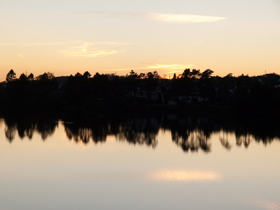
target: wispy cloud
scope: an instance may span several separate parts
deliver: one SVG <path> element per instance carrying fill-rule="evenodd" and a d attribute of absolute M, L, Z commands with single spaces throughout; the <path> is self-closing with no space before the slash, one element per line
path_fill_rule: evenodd
<path fill-rule="evenodd" d="M 179 14 L 159 13 L 143 13 L 123 12 L 73 12 L 76 14 L 100 14 L 105 15 L 110 17 L 133 18 L 143 18 L 169 23 L 205 23 L 221 21 L 227 19 L 226 17 L 212 16 L 199 15 L 187 14 Z"/>
<path fill-rule="evenodd" d="M 32 47 L 51 46 L 55 46 L 58 51 L 63 53 L 63 54 L 67 56 L 88 57 L 94 57 L 111 55 L 119 52 L 119 50 L 114 49 L 124 45 L 130 45 L 134 43 L 125 43 L 109 41 L 86 42 L 80 41 L 71 41 L 69 42 L 16 42 L 4 43 L 0 43 L 0 46 L 13 46 Z M 24 57 L 20 53 L 19 57 Z M 64 47 L 64 50 L 60 50 L 63 49 Z"/>
<path fill-rule="evenodd" d="M 51 42 L 17 42 L 13 43 L 0 43 L 0 46 L 40 46 L 55 45 L 64 45 L 67 43 Z"/>
<path fill-rule="evenodd" d="M 215 22 L 227 19 L 226 17 L 207 16 L 198 15 L 182 14 L 150 14 L 151 18 L 160 21 L 170 23 L 174 22 L 175 23 L 200 23 Z"/>
<path fill-rule="evenodd" d="M 120 42 L 106 41 L 98 41 L 100 42 L 95 42 L 91 44 L 95 44 L 110 45 L 133 45 L 137 43 L 124 42 Z"/>
<path fill-rule="evenodd" d="M 4 43 L 0 43 L 0 46 L 58 46 L 73 45 L 77 45 L 83 43 L 82 41 L 73 41 L 69 42 L 14 42 Z M 98 41 L 96 42 L 91 42 L 91 44 L 98 45 L 131 45 L 136 43 L 115 42 L 111 41 Z"/>
<path fill-rule="evenodd" d="M 79 45 L 69 46 L 67 49 L 62 51 L 63 54 L 67 56 L 84 57 L 90 57 L 105 56 L 114 54 L 118 52 L 117 50 L 106 50 L 95 48 L 93 47 L 93 43 L 85 43 L 81 45 Z"/>

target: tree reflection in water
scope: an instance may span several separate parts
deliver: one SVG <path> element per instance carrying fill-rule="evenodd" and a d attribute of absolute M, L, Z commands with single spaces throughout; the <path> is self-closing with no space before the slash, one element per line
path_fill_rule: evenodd
<path fill-rule="evenodd" d="M 67 136 L 69 140 L 73 139 L 76 142 L 82 141 L 84 144 L 90 143 L 89 142 L 91 138 L 95 143 L 101 142 L 105 142 L 108 134 L 109 136 L 110 134 L 110 130 L 108 129 L 108 125 L 100 123 L 94 123 L 87 127 L 88 126 L 80 126 L 79 124 L 73 123 L 64 123 L 65 131 Z"/>
<path fill-rule="evenodd" d="M 15 137 L 16 133 L 16 129 L 17 129 L 16 125 L 16 121 L 14 120 L 5 120 L 6 127 L 5 130 L 5 135 L 8 141 L 11 142 L 12 142 Z"/>
<path fill-rule="evenodd" d="M 211 152 L 211 135 L 215 133 L 221 133 L 220 142 L 225 149 L 230 150 L 232 146 L 228 140 L 228 133 L 234 133 L 236 138 L 236 146 L 244 145 L 247 149 L 252 141 L 261 142 L 265 145 L 269 144 L 275 139 L 279 140 L 280 135 L 279 122 L 266 119 L 235 118 L 207 117 L 182 116 L 170 115 L 164 116 L 150 117 L 135 117 L 129 118 L 124 117 L 110 118 L 102 116 L 93 117 L 88 121 L 75 121 L 75 123 L 63 123 L 66 135 L 68 139 L 87 144 L 91 141 L 95 143 L 106 142 L 107 136 L 111 135 L 115 136 L 116 140 L 136 145 L 146 145 L 155 148 L 158 143 L 157 136 L 160 129 L 166 130 L 170 130 L 172 141 L 177 145 L 185 152 L 196 152 L 200 150 L 206 153 Z M 4 120 L 5 126 L 5 135 L 8 141 L 12 142 L 17 132 L 20 139 L 27 138 L 31 140 L 35 131 L 41 135 L 42 140 L 45 140 L 54 133 L 59 121 L 52 119 L 44 119 L 39 120 L 33 119 L 15 119 L 7 118 Z"/>
<path fill-rule="evenodd" d="M 223 131 L 222 130 L 223 136 L 218 138 L 220 139 L 220 141 L 222 145 L 222 146 L 228 150 L 230 150 L 232 146 L 231 145 L 228 140 L 228 133 L 226 133 Z M 226 138 L 225 136 L 226 134 Z"/>
<path fill-rule="evenodd" d="M 75 143 L 81 141 L 85 144 L 89 143 L 91 138 L 94 143 L 105 142 L 108 135 L 114 135 L 118 141 L 126 141 L 132 144 L 145 144 L 149 146 L 156 147 L 157 143 L 156 139 L 159 129 L 158 123 L 156 119 L 135 119 L 120 121 L 109 121 L 105 119 L 94 119 L 87 125 L 82 125 L 75 123 L 64 123 L 65 131 L 67 136 L 69 140 L 74 139 Z"/>
<path fill-rule="evenodd" d="M 160 127 L 158 119 L 154 117 L 150 118 L 143 118 L 129 119 L 127 120 L 119 126 L 119 130 L 117 134 L 116 135 L 116 139 L 120 141 L 127 141 L 127 142 L 135 145 L 136 144 L 140 144 L 140 145 L 144 144 L 148 146 L 152 146 L 154 149 L 157 145 L 157 141 L 156 137 L 159 131 Z"/>
<path fill-rule="evenodd" d="M 57 121 L 48 119 L 40 120 L 35 120 L 19 119 L 15 120 L 15 119 L 6 118 L 5 121 L 6 128 L 5 129 L 5 135 L 9 142 L 12 142 L 15 137 L 16 133 L 17 132 L 20 139 L 24 139 L 26 137 L 31 140 L 33 136 L 34 132 L 38 132 L 41 136 L 42 140 L 45 140 L 55 132 L 55 128 L 56 128 L 58 124 Z"/>
<path fill-rule="evenodd" d="M 169 116 L 169 120 L 166 122 L 171 125 L 170 126 L 172 140 L 185 151 L 187 152 L 189 151 L 196 152 L 200 149 L 205 152 L 210 152 L 211 148 L 211 145 L 208 140 L 209 140 L 211 133 L 210 131 L 209 133 L 209 127 L 204 125 L 208 122 L 208 119 L 204 118 L 193 118 L 189 117 L 177 120 L 175 116 Z M 206 129 L 201 129 L 201 127 L 203 127 Z"/>

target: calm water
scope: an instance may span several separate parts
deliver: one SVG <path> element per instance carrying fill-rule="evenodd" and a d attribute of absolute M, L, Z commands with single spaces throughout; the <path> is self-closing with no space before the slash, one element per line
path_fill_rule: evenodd
<path fill-rule="evenodd" d="M 54 120 L 0 119 L 0 210 L 22 210 L 63 209 L 67 210 L 86 209 L 136 209 L 179 209 L 248 210 L 253 209 L 280 210 L 280 126 L 268 126 L 266 122 L 256 124 L 251 121 L 237 121 L 206 118 L 198 118 L 167 116 L 166 117 L 111 120 L 100 118 L 94 119 L 89 122 L 71 122 Z"/>

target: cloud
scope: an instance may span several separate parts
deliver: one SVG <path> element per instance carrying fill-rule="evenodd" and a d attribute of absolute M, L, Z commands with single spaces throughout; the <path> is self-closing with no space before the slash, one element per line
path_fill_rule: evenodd
<path fill-rule="evenodd" d="M 61 51 L 64 55 L 68 56 L 87 57 L 94 57 L 111 55 L 120 52 L 117 50 L 111 48 L 114 48 L 119 47 L 122 45 L 130 45 L 134 43 L 127 43 L 108 41 L 87 42 L 77 41 L 72 41 L 70 42 L 22 42 L 4 43 L 0 43 L 0 46 L 15 46 L 32 47 L 51 46 L 55 46 L 61 48 L 59 49 L 66 48 L 65 50 L 59 50 L 60 53 Z M 20 53 L 19 57 L 24 57 Z"/>
<path fill-rule="evenodd" d="M 174 22 L 175 23 L 200 23 L 215 22 L 227 19 L 226 17 L 207 16 L 198 15 L 180 14 L 150 14 L 151 18 L 160 21 L 170 23 Z"/>
<path fill-rule="evenodd" d="M 210 16 L 199 15 L 185 14 L 179 14 L 159 13 L 143 13 L 123 12 L 74 12 L 74 14 L 100 14 L 116 18 L 116 17 L 121 18 L 141 18 L 152 19 L 152 20 L 164 22 L 169 23 L 205 23 L 221 21 L 227 19 L 226 17 Z"/>
<path fill-rule="evenodd" d="M 22 42 L 4 43 L 0 43 L 0 46 L 60 46 L 80 44 L 83 42 L 79 41 L 73 41 L 71 42 Z M 101 45 L 131 45 L 136 43 L 115 42 L 111 41 L 97 41 L 99 42 L 94 42 L 90 44 Z"/>
<path fill-rule="evenodd" d="M 20 42 L 18 43 L 0 43 L 0 46 L 40 46 L 55 45 L 65 45 L 65 43 L 48 42 L 29 42 L 23 43 L 25 42 Z"/>
<path fill-rule="evenodd" d="M 63 53 L 67 56 L 84 57 L 90 57 L 105 56 L 114 54 L 118 52 L 117 50 L 103 50 L 97 49 L 93 47 L 92 48 L 93 43 L 85 43 L 82 45 L 76 45 L 68 47 L 69 48 L 61 52 Z"/>
<path fill-rule="evenodd" d="M 91 44 L 95 44 L 110 45 L 133 45 L 137 43 L 123 42 L 119 42 L 105 41 L 101 41 L 99 42 L 95 42 Z"/>
<path fill-rule="evenodd" d="M 162 170 L 154 172 L 148 174 L 148 178 L 153 180 L 162 181 L 184 182 L 196 182 L 215 181 L 221 179 L 222 175 L 214 171 L 198 170 Z"/>

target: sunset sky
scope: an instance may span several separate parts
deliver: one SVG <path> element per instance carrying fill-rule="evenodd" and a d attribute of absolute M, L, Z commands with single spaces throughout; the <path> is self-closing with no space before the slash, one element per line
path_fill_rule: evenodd
<path fill-rule="evenodd" d="M 186 68 L 205 70 L 212 69 L 215 75 L 224 76 L 229 73 L 237 76 L 242 74 L 257 75 L 262 75 L 266 73 L 275 73 L 280 74 L 280 0 L 274 0 L 142 0 L 44 0 L 0 0 L 0 81 L 4 81 L 9 70 L 13 69 L 19 78 L 21 73 L 32 73 L 36 76 L 45 72 L 52 72 L 56 76 L 64 76 L 89 71 L 92 75 L 96 73 L 116 73 L 120 75 L 125 75 L 132 69 L 137 72 L 158 71 L 161 76 L 179 74 Z"/>

